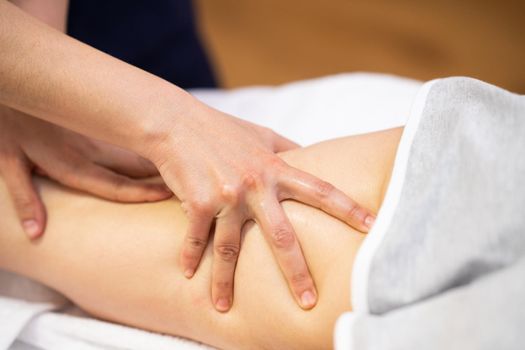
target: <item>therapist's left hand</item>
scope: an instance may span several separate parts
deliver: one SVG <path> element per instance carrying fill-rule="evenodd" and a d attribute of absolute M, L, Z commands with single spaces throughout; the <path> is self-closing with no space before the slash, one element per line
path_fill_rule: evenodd
<path fill-rule="evenodd" d="M 0 105 L 0 175 L 10 194 L 22 227 L 29 238 L 34 239 L 44 234 L 47 218 L 44 203 L 32 179 L 33 172 L 43 175 L 70 187 L 96 195 L 103 198 L 125 202 L 143 202 L 163 200 L 173 195 L 163 184 L 150 184 L 138 179 L 158 174 L 156 168 L 148 161 L 131 152 L 78 134 L 12 109 Z"/>
<path fill-rule="evenodd" d="M 293 295 L 300 306 L 305 309 L 313 308 L 317 301 L 317 291 L 293 228 L 279 202 L 288 199 L 293 199 L 321 209 L 359 230 L 367 232 L 375 216 L 332 185 L 309 174 L 290 166 L 274 153 L 297 147 L 294 143 L 265 128 L 241 120 L 201 104 L 194 107 L 182 120 L 166 121 L 154 138 L 150 139 L 150 151 L 145 156 L 155 164 L 164 180 L 180 200 L 189 221 L 189 226 L 181 253 L 181 266 L 186 277 L 191 278 L 196 271 L 208 242 L 211 226 L 215 219 L 214 252 L 212 278 L 212 300 L 217 310 L 228 311 L 233 304 L 233 287 L 235 267 L 240 252 L 241 230 L 246 220 L 255 220 L 259 225 L 274 254 Z"/>

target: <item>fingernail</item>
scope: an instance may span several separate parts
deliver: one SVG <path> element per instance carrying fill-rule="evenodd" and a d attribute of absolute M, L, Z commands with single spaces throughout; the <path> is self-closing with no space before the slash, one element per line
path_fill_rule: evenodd
<path fill-rule="evenodd" d="M 194 274 L 194 270 L 190 268 L 189 268 L 185 270 L 184 274 L 186 278 L 191 278 Z"/>
<path fill-rule="evenodd" d="M 365 225 L 369 228 L 371 228 L 375 222 L 375 217 L 374 217 L 370 215 L 368 215 L 365 219 Z"/>
<path fill-rule="evenodd" d="M 167 186 L 163 185 L 155 185 L 153 188 L 154 192 L 151 192 L 153 200 L 157 199 L 160 194 L 163 198 L 170 196 L 174 194 L 172 192 Z"/>
<path fill-rule="evenodd" d="M 227 298 L 219 298 L 216 303 L 216 306 L 217 310 L 223 312 L 228 310 L 230 305 L 229 299 Z"/>
<path fill-rule="evenodd" d="M 36 220 L 30 219 L 31 220 L 27 220 L 23 221 L 22 225 L 24 230 L 28 236 L 32 239 L 37 237 L 40 232 L 40 228 Z"/>
<path fill-rule="evenodd" d="M 304 291 L 301 297 L 301 303 L 303 308 L 308 309 L 314 306 L 316 301 L 316 298 L 314 294 L 310 291 Z"/>
<path fill-rule="evenodd" d="M 171 191 L 163 189 L 162 192 L 162 196 L 167 199 L 172 197 L 173 195 L 173 193 Z"/>

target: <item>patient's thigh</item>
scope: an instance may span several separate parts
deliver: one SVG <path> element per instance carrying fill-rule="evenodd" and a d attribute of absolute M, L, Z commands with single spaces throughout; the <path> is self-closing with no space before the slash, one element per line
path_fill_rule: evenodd
<path fill-rule="evenodd" d="M 183 277 L 178 258 L 187 222 L 178 202 L 174 200 L 150 204 L 121 204 L 109 202 L 67 190 L 48 181 L 37 180 L 48 210 L 49 222 L 45 236 L 37 242 L 29 243 L 18 224 L 4 186 L 0 181 L 0 266 L 36 279 L 62 292 L 88 311 L 103 318 L 151 330 L 188 337 L 221 347 L 308 347 L 321 348 L 331 345 L 333 324 L 340 313 L 349 309 L 350 275 L 353 259 L 363 236 L 337 220 L 315 209 L 293 202 L 283 204 L 296 230 L 319 291 L 319 303 L 312 311 L 303 311 L 296 304 L 289 291 L 269 248 L 257 226 L 247 227 L 236 272 L 234 304 L 230 313 L 222 314 L 215 311 L 210 301 L 210 287 L 212 252 L 209 248 L 195 277 L 189 281 Z M 283 155 L 292 165 L 311 172 L 331 182 L 371 209 L 378 210 L 387 165 L 395 152 L 399 131 L 379 135 L 333 141 Z M 378 142 L 382 147 L 382 156 L 378 156 Z"/>
<path fill-rule="evenodd" d="M 119 205 L 65 192 L 58 186 L 42 180 L 40 186 L 50 212 L 50 222 L 45 236 L 37 243 L 30 243 L 12 219 L 9 225 L 1 224 L 0 245 L 12 247 L 8 252 L 2 248 L 2 267 L 33 278 L 60 291 L 88 312 L 101 318 L 159 332 L 183 336 L 223 348 L 289 348 L 326 347 L 331 341 L 331 329 L 337 315 L 350 308 L 348 279 L 353 256 L 361 240 L 361 234 L 350 230 L 342 223 L 323 214 L 317 219 L 317 210 L 294 203 L 285 203 L 285 207 L 297 232 L 319 291 L 319 303 L 313 310 L 305 312 L 297 306 L 261 233 L 255 225 L 246 229 L 236 273 L 234 305 L 229 313 L 222 314 L 215 311 L 211 302 L 210 285 L 212 251 L 208 248 L 197 274 L 190 280 L 184 278 L 178 262 L 186 221 L 176 201 L 145 205 Z"/>

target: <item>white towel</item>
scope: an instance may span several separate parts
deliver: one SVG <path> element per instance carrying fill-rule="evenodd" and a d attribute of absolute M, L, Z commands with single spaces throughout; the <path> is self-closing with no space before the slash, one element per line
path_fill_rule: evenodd
<path fill-rule="evenodd" d="M 525 97 L 471 78 L 455 77 L 432 81 L 422 87 L 400 141 L 389 186 L 375 225 L 361 246 L 353 265 L 352 284 L 352 303 L 354 311 L 339 318 L 336 335 L 337 349 L 435 349 L 523 349 L 525 341 L 523 326 L 525 322 L 525 217 L 522 212 L 525 205 Z"/>
<path fill-rule="evenodd" d="M 305 145 L 331 138 L 374 131 L 404 125 L 409 113 L 412 101 L 421 84 L 415 81 L 384 75 L 353 73 L 303 81 L 276 87 L 252 87 L 227 91 L 221 90 L 197 90 L 191 91 L 196 97 L 221 110 L 247 120 L 269 127 L 299 143 Z M 204 349 L 203 345 L 180 338 L 161 335 L 100 321 L 89 317 L 66 301 L 62 296 L 36 283 L 0 270 L 0 349 L 32 350 L 36 348 L 49 349 Z"/>

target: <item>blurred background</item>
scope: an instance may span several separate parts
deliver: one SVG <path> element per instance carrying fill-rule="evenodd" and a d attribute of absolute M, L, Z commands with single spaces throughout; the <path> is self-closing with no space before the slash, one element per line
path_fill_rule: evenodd
<path fill-rule="evenodd" d="M 220 86 L 228 88 L 256 84 L 276 84 L 335 73 L 362 71 L 389 73 L 422 80 L 454 75 L 465 75 L 484 80 L 515 92 L 525 94 L 525 0 L 488 1 L 456 0 L 429 1 L 403 0 L 398 1 L 374 0 L 194 0 L 198 29 Z"/>

